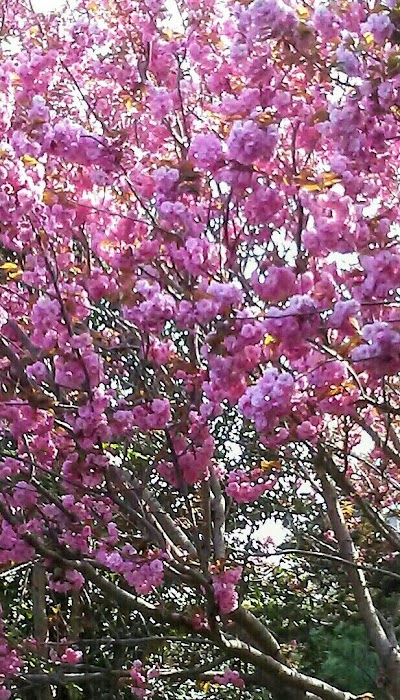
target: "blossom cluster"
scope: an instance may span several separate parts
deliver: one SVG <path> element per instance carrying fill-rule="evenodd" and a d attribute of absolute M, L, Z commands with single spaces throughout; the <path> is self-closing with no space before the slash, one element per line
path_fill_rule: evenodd
<path fill-rule="evenodd" d="M 398 45 L 399 8 L 392 2 L 293 2 L 289 0 L 212 1 L 182 0 L 183 31 L 174 33 L 168 25 L 168 4 L 160 0 L 76 1 L 76 11 L 38 17 L 28 4 L 9 0 L 3 10 L 0 73 L 0 477 L 1 482 L 0 567 L 32 561 L 39 555 L 45 561 L 48 589 L 63 597 L 85 588 L 88 569 L 138 595 L 164 595 L 171 578 L 186 592 L 188 570 L 211 572 L 211 586 L 221 618 L 238 608 L 241 566 L 230 566 L 230 546 L 218 546 L 212 497 L 229 500 L 228 519 L 243 505 L 274 500 L 280 479 L 258 468 L 244 468 L 255 456 L 244 454 L 240 467 L 232 457 L 232 440 L 242 453 L 259 444 L 284 464 L 288 477 L 301 486 L 290 456 L 296 453 L 316 455 L 324 440 L 351 449 L 360 439 L 362 424 L 378 439 L 364 468 L 346 465 L 352 490 L 371 483 L 383 508 L 395 500 L 388 484 L 380 482 L 375 463 L 383 457 L 393 483 L 400 479 L 388 417 L 399 414 L 397 388 L 400 358 L 398 195 L 400 64 Z M 0 682 L 18 673 L 18 654 L 10 648 L 1 627 Z M 195 579 L 199 608 L 208 612 L 186 618 L 204 635 L 213 623 L 205 603 L 207 589 Z M 131 670 L 132 692 L 140 698 L 149 694 L 149 673 L 136 661 Z M 66 639 L 61 663 L 77 663 L 78 654 Z M 219 680 L 242 688 L 242 679 L 228 668 Z"/>
<path fill-rule="evenodd" d="M 20 671 L 22 663 L 17 650 L 10 645 L 5 634 L 5 631 L 2 616 L 4 615 L 0 609 L 0 700 L 9 700 L 11 697 L 11 691 L 4 685 L 4 681 L 11 678 Z"/>
<path fill-rule="evenodd" d="M 266 476 L 262 469 L 253 469 L 248 473 L 244 469 L 233 470 L 228 473 L 228 482 L 226 488 L 226 494 L 238 503 L 250 503 L 257 500 L 266 492 L 270 490 L 274 487 L 276 480 Z"/>
<path fill-rule="evenodd" d="M 131 679 L 130 688 L 133 695 L 139 698 L 151 698 L 153 694 L 151 687 L 151 681 L 157 678 L 159 673 L 157 668 L 152 668 L 145 670 L 142 662 L 136 659 L 129 670 L 129 674 Z"/>
<path fill-rule="evenodd" d="M 238 591 L 237 593 L 236 587 L 242 575 L 242 567 L 238 566 L 239 567 L 230 568 L 223 570 L 216 570 L 212 575 L 212 581 L 214 596 L 219 608 L 221 614 L 225 615 L 237 609 L 239 600 Z"/>
<path fill-rule="evenodd" d="M 148 594 L 156 588 L 162 585 L 164 578 L 164 560 L 167 556 L 162 553 L 150 553 L 145 557 L 137 556 L 137 552 L 132 546 L 127 544 L 122 547 L 121 552 L 114 550 L 108 551 L 104 548 L 100 548 L 96 554 L 96 560 L 101 564 L 105 565 L 112 571 L 118 573 L 123 576 L 126 582 L 135 590 L 137 594 Z"/>
<path fill-rule="evenodd" d="M 245 682 L 241 677 L 239 672 L 228 668 L 226 668 L 222 674 L 214 676 L 214 681 L 219 685 L 227 685 L 231 684 L 235 687 L 239 688 L 243 688 L 245 686 Z"/>

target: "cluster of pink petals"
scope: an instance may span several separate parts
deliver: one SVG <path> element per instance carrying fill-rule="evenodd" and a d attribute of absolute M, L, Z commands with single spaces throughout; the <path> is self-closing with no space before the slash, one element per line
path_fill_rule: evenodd
<path fill-rule="evenodd" d="M 222 675 L 216 675 L 214 678 L 215 683 L 219 685 L 227 685 L 231 684 L 238 688 L 244 688 L 245 684 L 244 680 L 241 677 L 238 671 L 232 670 L 227 667 Z"/>
<path fill-rule="evenodd" d="M 253 469 L 248 472 L 242 469 L 232 470 L 228 476 L 228 482 L 226 486 L 226 492 L 236 503 L 250 503 L 259 499 L 264 493 L 273 489 L 276 479 L 266 475 L 261 468 Z"/>
<path fill-rule="evenodd" d="M 4 628 L 2 617 L 2 611 L 0 608 L 0 700 L 9 700 L 11 697 L 11 691 L 4 685 L 4 681 L 10 678 L 19 672 L 22 664 L 16 649 L 12 648 L 7 639 Z"/>
<path fill-rule="evenodd" d="M 135 549 L 130 545 L 124 545 L 120 551 L 101 546 L 96 553 L 96 560 L 101 564 L 106 566 L 111 571 L 118 573 L 123 576 L 127 583 L 134 588 L 137 594 L 145 595 L 150 593 L 156 588 L 162 585 L 164 578 L 164 561 L 167 555 L 159 552 L 149 553 L 146 557 L 138 555 Z"/>
<path fill-rule="evenodd" d="M 256 428 L 259 432 L 270 430 L 278 425 L 279 419 L 286 416 L 290 413 L 291 401 L 294 389 L 294 380 L 291 374 L 287 373 L 280 373 L 276 368 L 271 368 L 266 370 L 261 378 L 254 385 L 249 387 L 238 403 L 239 408 L 245 417 L 254 420 Z"/>
<path fill-rule="evenodd" d="M 151 687 L 151 681 L 157 678 L 159 673 L 157 668 L 152 668 L 145 670 L 142 662 L 136 659 L 129 670 L 129 674 L 131 679 L 131 693 L 138 698 L 151 698 L 153 694 Z"/>
<path fill-rule="evenodd" d="M 238 608 L 239 597 L 236 588 L 242 574 L 242 567 L 237 567 L 223 570 L 212 573 L 212 581 L 214 596 L 222 615 L 228 614 Z"/>

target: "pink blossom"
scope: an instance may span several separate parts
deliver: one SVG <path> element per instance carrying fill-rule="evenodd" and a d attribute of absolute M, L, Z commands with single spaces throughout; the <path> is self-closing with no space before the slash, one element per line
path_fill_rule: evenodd
<path fill-rule="evenodd" d="M 154 88 L 151 92 L 151 101 L 153 114 L 156 119 L 160 119 L 164 118 L 167 114 L 173 110 L 174 104 L 174 96 L 168 92 L 165 88 Z"/>
<path fill-rule="evenodd" d="M 244 122 L 236 122 L 232 130 L 227 143 L 228 147 L 228 157 L 244 165 L 251 165 L 257 160 L 269 161 L 272 157 L 278 142 L 278 134 L 277 129 L 273 126 L 269 126 L 264 128 L 260 128 L 255 121 L 248 120 Z"/>
<path fill-rule="evenodd" d="M 291 375 L 287 373 L 280 374 L 276 369 L 267 369 L 261 379 L 252 386 L 248 388 L 243 397 L 239 400 L 238 405 L 240 410 L 246 418 L 253 419 L 257 430 L 261 431 L 270 430 L 278 424 L 279 418 L 286 416 L 290 411 L 291 400 L 294 387 L 294 381 Z"/>
<path fill-rule="evenodd" d="M 361 63 L 355 52 L 348 49 L 342 45 L 337 49 L 336 56 L 338 61 L 342 69 L 351 77 L 357 77 L 361 75 Z"/>
<path fill-rule="evenodd" d="M 345 335 L 353 335 L 355 330 L 354 323 L 351 319 L 355 319 L 359 313 L 360 309 L 359 303 L 355 300 L 351 300 L 347 301 L 339 301 L 335 303 L 332 314 L 329 316 L 328 323 L 329 327 L 338 329 Z"/>
<path fill-rule="evenodd" d="M 228 483 L 226 487 L 226 494 L 238 503 L 249 503 L 259 499 L 265 492 L 271 490 L 275 484 L 276 480 L 270 478 L 266 478 L 261 469 L 252 469 L 248 474 L 245 470 L 239 469 L 230 472 L 228 476 Z"/>
<path fill-rule="evenodd" d="M 44 122 L 48 120 L 49 116 L 49 110 L 44 99 L 41 95 L 35 95 L 32 100 L 32 104 L 31 108 L 28 113 L 28 118 L 32 121 L 40 121 Z"/>
<path fill-rule="evenodd" d="M 286 33 L 291 33 L 296 25 L 296 18 L 294 13 L 289 4 L 281 0 L 255 0 L 250 6 L 248 11 L 243 15 L 243 20 L 250 19 L 252 26 L 251 28 L 252 34 L 264 36 L 266 32 L 279 36 Z"/>
<path fill-rule="evenodd" d="M 244 680 L 240 676 L 239 672 L 226 668 L 222 675 L 216 675 L 214 678 L 215 683 L 219 685 L 227 685 L 231 684 L 236 687 L 240 688 L 244 688 L 245 684 Z"/>
<path fill-rule="evenodd" d="M 227 614 L 237 609 L 239 598 L 236 588 L 242 574 L 242 568 L 241 566 L 222 571 L 217 571 L 212 574 L 212 584 L 216 601 L 222 614 Z"/>
<path fill-rule="evenodd" d="M 60 660 L 64 663 L 71 664 L 76 664 L 81 662 L 82 658 L 82 652 L 78 650 L 75 650 L 70 647 L 68 647 L 62 655 Z"/>
<path fill-rule="evenodd" d="M 133 662 L 131 669 L 129 671 L 132 683 L 131 688 L 131 693 L 137 697 L 142 698 L 151 697 L 151 691 L 147 683 L 147 679 L 151 680 L 151 678 L 155 676 L 153 674 L 149 679 L 149 672 L 145 672 L 142 662 L 137 660 Z"/>
<path fill-rule="evenodd" d="M 29 508 L 35 505 L 38 499 L 38 495 L 36 490 L 33 485 L 23 481 L 17 482 L 14 497 L 14 501 L 17 506 L 24 508 Z"/>
<path fill-rule="evenodd" d="M 223 156 L 221 140 L 215 135 L 210 133 L 211 134 L 198 134 L 193 140 L 191 144 L 189 153 L 200 169 L 212 169 L 219 163 L 221 163 Z"/>
<path fill-rule="evenodd" d="M 147 406 L 138 406 L 133 409 L 132 414 L 133 422 L 143 430 L 160 430 L 166 427 L 167 423 L 171 420 L 171 409 L 168 399 L 160 399 L 156 398 Z"/>
<path fill-rule="evenodd" d="M 398 371 L 400 367 L 400 333 L 388 324 L 384 322 L 375 322 L 371 324 L 366 324 L 362 330 L 362 336 L 367 343 L 358 346 L 352 352 L 352 360 L 369 369 L 373 375 L 380 376 Z"/>
<path fill-rule="evenodd" d="M 278 517 L 286 487 L 293 490 L 292 508 L 324 507 L 323 494 L 305 488 L 304 479 L 321 453 L 330 452 L 350 486 L 337 485 L 340 505 L 352 489 L 378 513 L 394 508 L 400 476 L 396 458 L 397 384 L 400 370 L 399 133 L 400 70 L 396 0 L 298 3 L 293 0 L 252 0 L 241 2 L 182 0 L 172 26 L 165 0 L 82 1 L 73 11 L 35 15 L 27 2 L 2 2 L 6 40 L 0 68 L 0 404 L 1 464 L 0 569 L 5 572 L 44 557 L 48 591 L 65 603 L 78 590 L 92 596 L 92 567 L 111 595 L 122 589 L 148 607 L 147 624 L 197 629 L 199 638 L 222 625 L 233 639 L 238 631 L 229 618 L 253 583 L 255 560 L 242 573 L 246 544 L 237 527 L 257 520 L 260 500 Z M 46 666 L 37 645 L 0 621 L 0 697 L 8 697 L 19 672 Z M 126 677 L 133 695 L 146 699 L 168 675 L 128 659 Z M 82 656 L 62 637 L 58 648 L 49 650 L 49 664 L 79 664 Z M 283 466 L 281 473 L 255 467 L 262 452 Z M 226 668 L 216 679 L 242 689 L 240 673 Z M 356 531 L 361 512 L 355 508 L 348 525 Z M 224 543 L 214 536 L 225 515 Z M 210 619 L 210 593 L 220 617 Z M 226 509 L 219 507 L 218 489 L 227 500 Z M 95 619 L 99 632 L 110 622 Z M 300 581 L 287 583 L 295 595 Z M 337 549 L 333 533 L 323 533 Z"/>
<path fill-rule="evenodd" d="M 275 302 L 287 299 L 294 291 L 296 278 L 294 272 L 289 268 L 283 267 L 270 266 L 262 282 L 255 272 L 252 278 L 253 285 L 255 290 L 260 296 L 265 301 Z"/>
<path fill-rule="evenodd" d="M 366 22 L 362 24 L 360 28 L 362 33 L 371 33 L 377 43 L 382 44 L 389 39 L 394 30 L 394 27 L 387 13 L 380 12 L 379 14 L 371 14 L 368 18 Z"/>
<path fill-rule="evenodd" d="M 32 364 L 27 368 L 27 374 L 30 378 L 39 383 L 46 380 L 49 376 L 48 370 L 43 362 L 36 362 Z"/>

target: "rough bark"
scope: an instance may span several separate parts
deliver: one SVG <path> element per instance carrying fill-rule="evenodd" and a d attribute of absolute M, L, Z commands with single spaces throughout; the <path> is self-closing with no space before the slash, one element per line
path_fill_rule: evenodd
<path fill-rule="evenodd" d="M 354 566 L 349 566 L 345 569 L 350 583 L 360 616 L 363 622 L 370 641 L 379 657 L 382 667 L 382 676 L 385 689 L 389 697 L 394 700 L 400 700 L 400 657 L 398 645 L 387 632 L 375 607 L 368 587 L 364 571 Z M 333 479 L 321 469 L 319 474 L 330 521 L 337 540 L 341 557 L 351 564 L 357 563 L 358 555 L 342 511 Z"/>
<path fill-rule="evenodd" d="M 42 658 L 46 659 L 48 654 L 46 643 L 48 639 L 48 621 L 46 605 L 46 571 L 43 565 L 39 562 L 34 562 L 32 570 L 32 594 L 34 634 L 35 638 L 38 643 L 38 653 Z M 52 700 L 53 697 L 50 685 L 45 683 L 35 690 L 35 700 Z"/>

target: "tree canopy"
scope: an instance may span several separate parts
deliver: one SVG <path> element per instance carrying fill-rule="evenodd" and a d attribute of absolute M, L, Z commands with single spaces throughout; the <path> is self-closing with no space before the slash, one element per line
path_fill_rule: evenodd
<path fill-rule="evenodd" d="M 399 170 L 400 138 L 400 7 L 395 0 L 67 0 L 57 13 L 36 12 L 28 0 L 2 0 L 0 11 L 0 493 L 0 699 L 171 698 L 210 696 L 292 700 L 400 699 L 399 599 L 400 579 L 400 311 Z M 288 533 L 281 544 L 274 539 L 274 521 Z"/>

